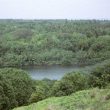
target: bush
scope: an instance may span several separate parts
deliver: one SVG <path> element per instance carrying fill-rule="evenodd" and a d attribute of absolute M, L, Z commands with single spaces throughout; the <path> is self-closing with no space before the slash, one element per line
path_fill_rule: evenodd
<path fill-rule="evenodd" d="M 33 92 L 29 100 L 30 103 L 37 102 L 46 98 L 50 96 L 50 92 L 53 85 L 55 81 L 55 80 L 44 79 L 42 80 L 36 80 L 35 84 L 36 82 L 36 88 L 35 92 Z"/>
<path fill-rule="evenodd" d="M 34 88 L 33 86 L 33 82 L 26 72 L 22 70 L 9 68 L 3 68 L 5 69 L 0 69 L 0 75 L 1 75 L 7 80 L 5 81 L 9 81 L 11 83 L 4 82 L 5 85 L 9 85 L 8 84 L 10 85 L 6 87 L 10 87 L 11 87 L 13 91 L 11 92 L 8 91 L 8 89 L 9 88 L 5 89 L 5 93 L 11 95 L 11 94 L 15 95 L 13 97 L 15 96 L 15 98 L 12 98 L 17 101 L 18 106 L 24 105 L 27 104 L 30 97 L 32 93 Z M 10 102 L 11 102 L 10 96 L 9 98 Z"/>
<path fill-rule="evenodd" d="M 15 98 L 15 95 L 13 87 L 10 81 L 4 77 L 2 77 L 4 76 L 0 74 L 0 110 L 9 110 L 14 107 L 17 106 L 17 102 Z"/>
<path fill-rule="evenodd" d="M 110 60 L 109 60 L 107 61 L 106 61 L 99 65 L 97 65 L 91 73 L 90 76 L 90 84 L 92 87 L 96 87 L 103 88 L 107 86 L 110 82 Z"/>
<path fill-rule="evenodd" d="M 64 76 L 61 80 L 56 82 L 53 87 L 52 89 L 52 93 L 51 94 L 55 96 L 62 96 L 69 95 L 74 92 L 88 88 L 88 75 L 86 75 L 82 73 L 76 73 L 72 72 L 74 73 L 69 73 Z"/>

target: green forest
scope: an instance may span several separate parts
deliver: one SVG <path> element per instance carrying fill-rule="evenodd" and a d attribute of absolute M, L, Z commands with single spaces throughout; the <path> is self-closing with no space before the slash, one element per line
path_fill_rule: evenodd
<path fill-rule="evenodd" d="M 0 67 L 13 67 L 30 66 L 37 65 L 35 66 L 50 65 L 80 65 L 78 66 L 97 64 L 95 63 L 101 62 L 105 60 L 110 59 L 110 21 L 86 20 L 88 21 L 81 20 L 77 21 L 71 20 L 32 20 L 0 20 Z"/>
<path fill-rule="evenodd" d="M 24 20 L 20 19 L 16 20 L 10 19 L 1 19 L 0 22 L 0 110 L 109 110 L 110 106 L 110 20 L 69 20 L 65 19 L 53 20 Z M 84 71 L 77 72 L 75 71 L 65 74 L 60 80 L 52 80 L 48 79 L 36 80 L 32 79 L 27 71 L 22 70 L 23 67 L 36 66 L 34 67 L 45 66 L 50 66 L 52 65 L 68 66 L 77 67 L 83 67 L 87 66 L 91 68 L 91 71 L 84 73 Z"/>

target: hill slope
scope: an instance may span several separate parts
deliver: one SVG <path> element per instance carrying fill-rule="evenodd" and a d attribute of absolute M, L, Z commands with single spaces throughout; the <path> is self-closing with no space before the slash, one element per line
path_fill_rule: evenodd
<path fill-rule="evenodd" d="M 110 89 L 93 89 L 89 90 L 85 90 L 81 91 L 75 93 L 70 96 L 59 97 L 55 97 L 44 100 L 37 103 L 31 104 L 31 105 L 18 108 L 13 109 L 16 110 L 110 110 Z"/>

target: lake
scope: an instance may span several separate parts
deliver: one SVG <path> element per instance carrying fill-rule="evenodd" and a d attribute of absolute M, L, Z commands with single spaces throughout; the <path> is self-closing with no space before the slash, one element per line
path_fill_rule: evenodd
<path fill-rule="evenodd" d="M 53 79 L 55 80 L 56 78 L 57 80 L 62 78 L 65 74 L 73 71 L 81 71 L 85 69 L 81 67 L 64 66 L 44 66 L 42 67 L 32 67 L 24 68 L 24 70 L 28 71 L 28 72 L 33 79 L 39 79 L 40 80 L 46 78 L 54 80 Z"/>

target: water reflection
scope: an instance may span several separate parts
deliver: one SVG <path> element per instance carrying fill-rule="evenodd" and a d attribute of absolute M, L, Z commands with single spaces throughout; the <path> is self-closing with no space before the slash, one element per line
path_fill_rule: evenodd
<path fill-rule="evenodd" d="M 24 68 L 24 70 L 28 71 L 32 78 L 35 79 L 42 79 L 46 78 L 51 79 L 59 79 L 63 77 L 64 75 L 65 74 L 69 72 L 75 71 L 80 69 L 78 68 L 75 67 L 75 68 L 71 66 L 66 66 L 68 67 L 62 66 L 44 66 L 42 67 L 32 67 Z"/>

